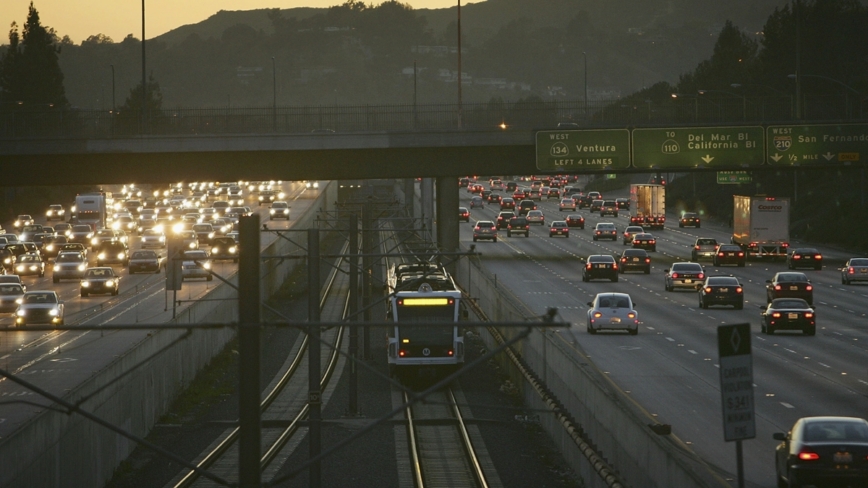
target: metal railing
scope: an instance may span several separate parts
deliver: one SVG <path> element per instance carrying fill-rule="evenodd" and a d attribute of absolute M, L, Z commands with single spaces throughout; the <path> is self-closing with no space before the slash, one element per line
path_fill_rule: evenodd
<path fill-rule="evenodd" d="M 245 108 L 186 108 L 166 109 L 141 116 L 139 112 L 117 112 L 83 109 L 29 109 L 25 106 L 0 107 L 0 139 L 61 138 L 84 139 L 152 135 L 165 136 L 245 134 L 285 134 L 347 132 L 458 130 L 458 105 L 452 103 L 424 104 L 299 106 Z M 584 100 L 535 102 L 463 103 L 461 126 L 463 130 L 552 128 L 563 122 L 576 123 L 579 127 L 648 126 L 668 124 L 734 124 L 797 121 L 793 96 L 755 97 L 725 97 L 702 95 L 683 95 L 675 99 L 658 102 L 647 101 L 636 103 L 626 100 L 596 101 L 585 104 Z M 801 119 L 813 121 L 858 121 L 868 115 L 868 101 L 845 96 L 818 96 L 803 98 Z"/>

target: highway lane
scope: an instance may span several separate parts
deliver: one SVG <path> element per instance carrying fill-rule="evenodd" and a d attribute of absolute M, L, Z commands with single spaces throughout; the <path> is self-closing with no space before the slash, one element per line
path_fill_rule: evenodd
<path fill-rule="evenodd" d="M 66 325 L 104 325 L 106 331 L 62 331 L 40 332 L 14 327 L 12 314 L 5 314 L 0 320 L 0 328 L 6 327 L 0 335 L 0 367 L 17 373 L 27 380 L 52 393 L 61 396 L 145 338 L 151 333 L 147 330 L 135 331 L 117 331 L 110 328 L 113 324 L 152 324 L 156 327 L 172 319 L 172 294 L 165 294 L 165 273 L 129 275 L 127 268 L 115 266 L 115 270 L 122 276 L 119 296 L 100 295 L 80 298 L 78 281 L 63 281 L 57 284 L 52 283 L 50 266 L 43 278 L 23 278 L 28 290 L 55 289 L 66 304 Z M 25 401 L 44 406 L 49 403 L 41 397 L 5 379 L 0 379 L 0 401 L 4 404 L 0 414 L 0 436 L 8 435 L 40 409 L 23 403 L 8 403 Z M 176 298 L 180 301 L 176 311 L 180 313 L 193 301 L 199 299 L 220 283 L 217 279 L 209 282 L 204 280 L 185 281 Z M 300 183 L 284 183 L 293 216 L 304 214 L 315 196 Z M 254 203 L 254 196 L 248 195 L 249 205 L 271 229 L 288 229 L 296 221 L 268 221 L 268 206 L 259 206 Z M 221 261 L 213 264 L 215 273 L 225 277 L 232 277 L 238 268 L 234 263 Z M 263 248 L 278 238 L 275 233 L 261 233 L 261 244 Z M 139 248 L 139 238 L 132 237 L 131 251 Z M 95 257 L 91 256 L 91 265 L 95 265 Z"/>
<path fill-rule="evenodd" d="M 618 283 L 582 281 L 577 257 L 600 252 L 620 255 L 623 244 L 590 240 L 595 221 L 614 221 L 621 231 L 628 223 L 624 216 L 603 219 L 581 210 L 586 219 L 586 230 L 572 229 L 570 239 L 549 238 L 547 227 L 532 226 L 531 238 L 502 236 L 498 243 L 480 242 L 475 244 L 489 270 L 537 315 L 556 306 L 563 318 L 577 326 L 558 332 L 566 343 L 579 343 L 598 367 L 660 422 L 673 424 L 673 432 L 711 464 L 732 476 L 735 471 L 734 445 L 723 442 L 716 344 L 716 326 L 723 323 L 752 322 L 756 392 L 757 439 L 745 442 L 746 474 L 753 486 L 774 486 L 771 432 L 786 431 L 799 416 L 826 414 L 863 416 L 868 409 L 866 371 L 867 288 L 841 285 L 837 266 L 845 261 L 848 254 L 819 246 L 827 258 L 823 271 L 805 270 L 815 284 L 819 331 L 814 338 L 786 332 L 770 336 L 759 334 L 759 307 L 765 303 L 765 281 L 786 264 L 749 261 L 746 268 L 716 268 L 703 260 L 707 273 L 738 275 L 746 290 L 745 310 L 727 308 L 699 309 L 696 292 L 664 292 L 662 271 L 675 260 L 689 260 L 689 247 L 697 236 L 717 238 L 719 242 L 729 242 L 730 230 L 705 222 L 701 229 L 679 229 L 673 215 L 665 232 L 653 232 L 658 238 L 658 252 L 652 254 L 652 274 L 623 273 Z M 586 302 L 601 291 L 627 291 L 636 301 L 642 324 L 637 338 L 621 334 L 586 334 Z M 496 217 L 498 205 L 472 210 L 472 220 Z M 541 206 L 548 220 L 562 218 L 554 202 L 542 201 Z M 465 246 L 471 245 L 471 225 L 463 225 L 461 238 Z"/>

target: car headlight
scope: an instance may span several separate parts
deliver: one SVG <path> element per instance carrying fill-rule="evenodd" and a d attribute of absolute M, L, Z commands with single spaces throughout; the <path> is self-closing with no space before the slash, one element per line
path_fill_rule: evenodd
<path fill-rule="evenodd" d="M 22 309 L 21 309 L 16 312 L 16 314 L 20 317 L 24 317 L 26 314 L 26 310 Z"/>
<path fill-rule="evenodd" d="M 229 248 L 229 253 L 231 253 L 233 254 L 237 252 L 237 248 L 233 246 Z"/>
<path fill-rule="evenodd" d="M 191 249 L 195 249 L 196 245 L 196 243 L 195 242 L 191 242 L 190 241 L 189 246 Z"/>
<path fill-rule="evenodd" d="M 269 213 L 272 215 L 274 215 L 276 212 L 276 210 L 274 209 L 270 209 Z"/>
<path fill-rule="evenodd" d="M 18 265 L 16 269 L 19 271 L 23 271 L 25 270 L 25 266 L 23 265 Z"/>
<path fill-rule="evenodd" d="M 11 264 L 11 258 L 5 258 L 3 262 L 5 263 L 3 264 Z"/>
<path fill-rule="evenodd" d="M 213 239 L 215 235 L 215 233 L 214 232 L 210 232 L 208 235 L 208 239 Z"/>
<path fill-rule="evenodd" d="M 97 245 L 99 241 L 98 240 L 97 238 L 92 238 L 91 240 L 91 244 L 93 245 Z"/>
<path fill-rule="evenodd" d="M 59 311 L 56 309 L 51 309 L 48 314 L 54 317 L 55 317 L 59 315 Z"/>
<path fill-rule="evenodd" d="M 284 192 L 280 192 L 278 195 L 278 199 L 282 199 L 281 200 L 285 198 L 285 194 Z"/>
<path fill-rule="evenodd" d="M 159 239 L 160 242 L 165 242 L 165 236 L 160 236 Z"/>
<path fill-rule="evenodd" d="M 212 249 L 212 255 L 215 254 L 219 254 L 220 252 L 220 248 L 218 247 L 216 247 Z"/>
<path fill-rule="evenodd" d="M 210 270 L 211 268 L 211 264 L 210 262 L 206 262 L 202 264 L 202 267 L 207 270 Z"/>
<path fill-rule="evenodd" d="M 81 286 L 86 288 L 89 287 L 90 287 L 90 282 L 86 280 L 85 280 L 81 282 Z"/>
<path fill-rule="evenodd" d="M 45 250 L 49 251 L 53 251 L 54 249 L 54 245 L 48 244 L 50 245 L 45 246 Z"/>
<path fill-rule="evenodd" d="M 125 254 L 124 252 L 120 252 L 118 255 L 118 259 L 122 259 L 121 260 L 125 258 Z"/>
<path fill-rule="evenodd" d="M 101 260 L 105 259 L 106 256 L 104 252 L 102 252 L 98 254 L 98 259 Z"/>

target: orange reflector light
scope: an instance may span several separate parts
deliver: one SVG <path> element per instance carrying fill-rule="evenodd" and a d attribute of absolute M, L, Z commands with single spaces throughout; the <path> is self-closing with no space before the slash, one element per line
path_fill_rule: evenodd
<path fill-rule="evenodd" d="M 402 304 L 405 306 L 434 306 L 449 305 L 449 298 L 404 298 Z"/>

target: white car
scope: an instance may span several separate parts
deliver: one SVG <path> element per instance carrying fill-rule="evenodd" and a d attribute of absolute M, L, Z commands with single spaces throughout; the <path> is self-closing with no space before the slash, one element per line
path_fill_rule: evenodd
<path fill-rule="evenodd" d="M 84 276 L 88 264 L 87 259 L 83 253 L 74 251 L 63 251 L 58 254 L 53 267 L 53 275 L 52 279 L 53 283 L 58 283 L 63 279 L 70 279 L 81 280 Z"/>
<path fill-rule="evenodd" d="M 574 212 L 576 209 L 576 205 L 575 201 L 571 198 L 565 198 L 560 201 L 559 206 L 559 211 L 569 210 Z"/>
<path fill-rule="evenodd" d="M 269 211 L 270 219 L 290 219 L 290 208 L 287 202 L 283 201 L 276 201 L 271 204 Z"/>
<path fill-rule="evenodd" d="M 587 315 L 588 319 L 587 330 L 590 334 L 595 334 L 600 330 L 626 330 L 632 335 L 638 335 L 639 319 L 630 295 L 625 293 L 599 293 L 592 302 L 588 302 L 589 309 Z"/>
<path fill-rule="evenodd" d="M 63 302 L 59 300 L 57 294 L 53 291 L 30 291 L 24 293 L 16 311 L 16 325 L 21 326 L 29 324 L 39 324 L 64 325 L 64 306 Z"/>
<path fill-rule="evenodd" d="M 532 210 L 527 213 L 526 218 L 529 224 L 534 223 L 542 225 L 545 225 L 545 218 L 543 212 L 540 210 Z"/>
<path fill-rule="evenodd" d="M 209 256 L 207 252 L 203 250 L 192 250 L 184 252 L 184 258 L 182 262 L 182 281 L 193 278 L 204 278 L 208 281 L 212 281 L 211 264 Z"/>
<path fill-rule="evenodd" d="M 154 229 L 149 229 L 142 232 L 141 243 L 141 248 L 166 248 L 166 237 L 164 233 Z"/>

